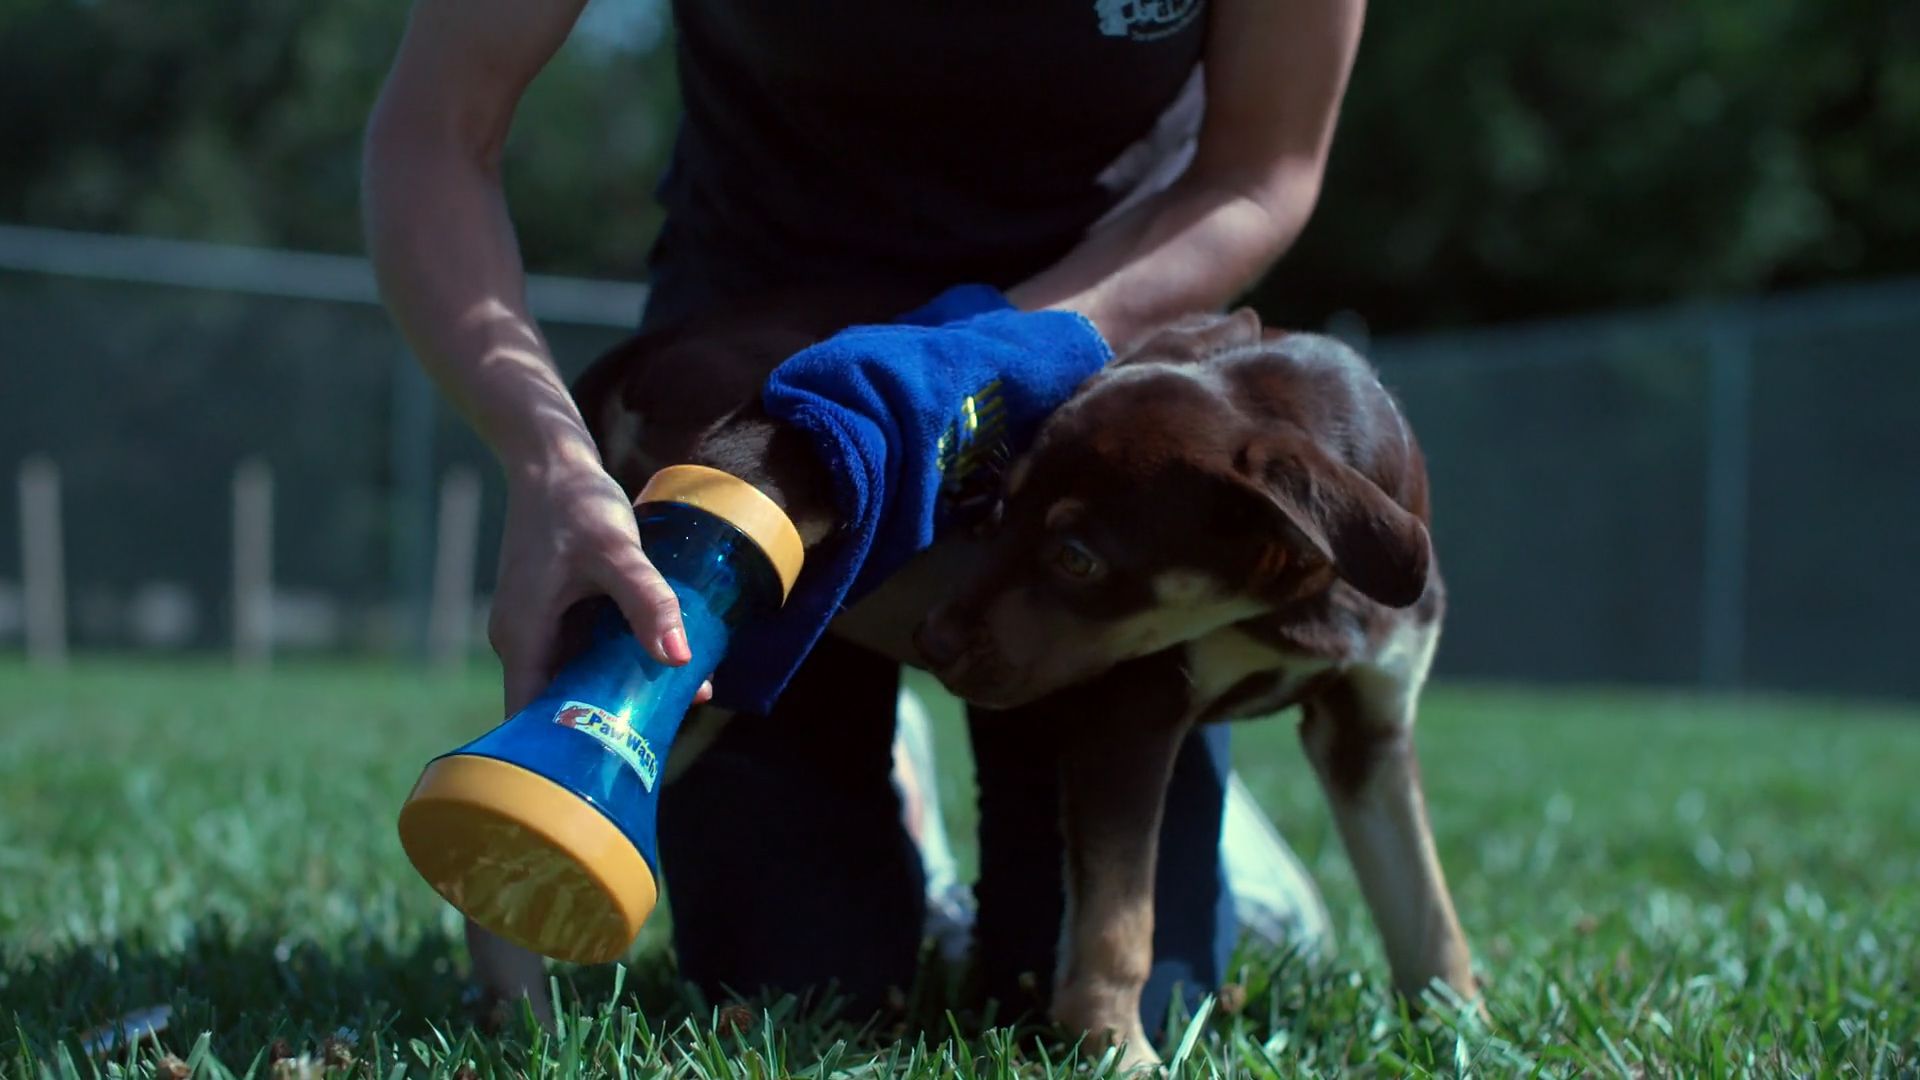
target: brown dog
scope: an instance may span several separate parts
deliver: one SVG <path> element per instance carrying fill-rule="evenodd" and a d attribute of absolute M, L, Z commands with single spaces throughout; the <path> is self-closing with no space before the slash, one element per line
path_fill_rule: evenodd
<path fill-rule="evenodd" d="M 1069 741 L 1063 781 L 1069 908 L 1051 1013 L 1064 1025 L 1128 1041 L 1130 1061 L 1151 1060 L 1137 1012 L 1151 960 L 1152 890 L 1161 803 L 1177 746 L 1193 724 L 1264 717 L 1299 704 L 1303 742 L 1328 798 L 1401 991 L 1416 999 L 1436 978 L 1469 998 L 1475 992 L 1468 952 L 1429 833 L 1412 740 L 1416 704 L 1437 644 L 1445 599 L 1428 532 L 1428 496 L 1423 457 L 1401 411 L 1364 359 L 1329 337 L 1264 332 L 1252 311 L 1186 319 L 1150 337 L 1084 385 L 1048 422 L 1010 474 L 1000 516 L 970 574 L 927 618 L 916 635 L 922 660 L 958 697 L 993 706 L 1035 705 L 1033 722 L 1082 723 L 1085 734 Z"/>
<path fill-rule="evenodd" d="M 1069 907 L 1050 1011 L 1064 1027 L 1125 1043 L 1129 1063 L 1155 1060 L 1138 1015 L 1151 958 L 1152 890 L 1161 807 L 1176 748 L 1193 724 L 1263 717 L 1300 704 L 1303 743 L 1325 789 L 1401 991 L 1415 998 L 1436 979 L 1472 997 L 1470 960 L 1429 832 L 1411 738 L 1417 702 L 1438 639 L 1444 594 L 1430 546 L 1424 462 L 1405 418 L 1364 359 L 1327 337 L 1264 332 L 1253 312 L 1186 318 L 1132 347 L 1056 412 L 1011 470 L 996 518 L 974 535 L 945 539 L 834 624 L 833 632 L 934 673 L 959 697 L 1044 723 L 1077 725 L 1062 775 Z M 725 469 L 760 486 L 790 513 L 810 546 L 827 540 L 835 526 L 829 478 L 802 439 L 759 410 L 758 387 L 784 357 L 850 323 L 883 319 L 921 299 L 865 293 L 793 297 L 621 345 L 593 365 L 574 391 L 612 474 L 631 494 L 659 467 L 684 460 Z M 702 743 L 691 722 L 670 763 L 670 777 Z"/>

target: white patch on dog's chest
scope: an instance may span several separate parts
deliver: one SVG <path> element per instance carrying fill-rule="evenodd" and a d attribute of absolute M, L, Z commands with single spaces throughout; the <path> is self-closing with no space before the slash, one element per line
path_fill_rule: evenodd
<path fill-rule="evenodd" d="M 1154 577 L 1150 583 L 1157 605 L 1161 607 L 1189 608 L 1219 600 L 1223 591 L 1214 576 L 1190 570 L 1171 570 Z"/>
<path fill-rule="evenodd" d="M 653 470 L 640 449 L 645 429 L 641 415 L 612 401 L 602 412 L 603 421 L 600 439 L 600 454 L 609 471 L 617 477 L 627 472 L 637 476 L 644 476 Z"/>
<path fill-rule="evenodd" d="M 1198 572 L 1179 570 L 1160 574 L 1150 582 L 1155 602 L 1152 607 L 1114 623 L 1102 632 L 1102 653 L 1115 658 L 1133 658 L 1157 652 L 1183 642 L 1191 642 L 1263 612 L 1266 606 L 1251 598 L 1227 592 L 1213 576 Z"/>
<path fill-rule="evenodd" d="M 1193 692 L 1192 708 L 1202 712 L 1249 678 L 1267 673 L 1277 677 L 1277 684 L 1257 701 L 1248 703 L 1244 712 L 1277 711 L 1292 703 L 1307 681 L 1334 666 L 1330 661 L 1285 653 L 1231 626 L 1192 641 L 1186 645 L 1186 669 Z"/>
<path fill-rule="evenodd" d="M 1353 681 L 1362 698 L 1362 706 L 1375 721 L 1411 728 L 1415 720 L 1418 699 L 1429 674 L 1439 640 L 1438 623 L 1417 624 L 1409 622 L 1396 627 L 1373 658 L 1353 669 Z"/>

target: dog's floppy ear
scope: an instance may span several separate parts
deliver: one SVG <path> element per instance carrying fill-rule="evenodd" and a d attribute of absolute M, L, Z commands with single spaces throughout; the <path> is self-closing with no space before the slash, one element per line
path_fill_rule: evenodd
<path fill-rule="evenodd" d="M 1259 343 L 1262 339 L 1262 325 L 1256 312 L 1247 306 L 1228 313 L 1207 312 L 1184 316 L 1133 342 L 1115 364 L 1143 362 L 1181 363 L 1200 361 L 1227 349 Z"/>
<path fill-rule="evenodd" d="M 1329 455 L 1310 439 L 1298 437 L 1257 437 L 1242 448 L 1235 463 L 1241 479 L 1334 568 L 1339 577 L 1371 599 L 1396 609 L 1416 603 L 1425 592 L 1432 558 L 1430 539 L 1423 521 L 1400 506 L 1362 473 Z"/>

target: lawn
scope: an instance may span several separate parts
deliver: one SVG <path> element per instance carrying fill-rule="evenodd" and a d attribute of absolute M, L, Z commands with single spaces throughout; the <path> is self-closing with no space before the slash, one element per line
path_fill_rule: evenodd
<path fill-rule="evenodd" d="M 356 1076 L 1048 1075 L 1094 1066 L 1057 1036 L 987 1029 L 941 1011 L 937 986 L 920 994 L 908 1023 L 875 1030 L 830 1018 L 716 1012 L 675 988 L 656 917 L 624 969 L 557 969 L 570 1015 L 557 1036 L 518 1025 L 497 1038 L 475 1034 L 461 1009 L 459 923 L 410 870 L 394 838 L 394 813 L 423 762 L 487 726 L 498 693 L 484 672 L 438 677 L 372 667 L 302 667 L 240 677 L 216 666 L 86 665 L 56 677 L 0 664 L 0 1071 L 10 1076 L 93 1071 L 78 1036 L 114 1016 L 165 1003 L 174 1011 L 159 1044 L 100 1066 L 141 1075 L 293 1075 L 316 1069 Z M 1340 952 L 1324 963 L 1251 953 L 1234 990 L 1173 1029 L 1162 1052 L 1199 1074 L 1915 1075 L 1920 1059 L 1920 710 L 1835 703 L 1451 686 L 1430 693 L 1419 737 L 1440 848 L 1489 990 L 1492 1022 L 1482 1029 L 1438 1011 L 1412 1022 L 1395 1010 L 1367 918 L 1287 721 L 1243 727 L 1236 752 L 1245 777 L 1323 884 L 1342 936 Z M 967 763 L 950 713 L 942 714 L 949 805 L 963 859 L 970 859 Z"/>

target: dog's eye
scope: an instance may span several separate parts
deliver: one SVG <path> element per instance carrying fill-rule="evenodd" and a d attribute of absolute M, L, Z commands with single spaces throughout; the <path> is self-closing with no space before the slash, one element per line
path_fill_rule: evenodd
<path fill-rule="evenodd" d="M 1052 552 L 1051 564 L 1056 573 L 1069 581 L 1080 582 L 1092 580 L 1100 574 L 1104 567 L 1098 556 L 1078 541 L 1068 540 L 1057 544 Z"/>

